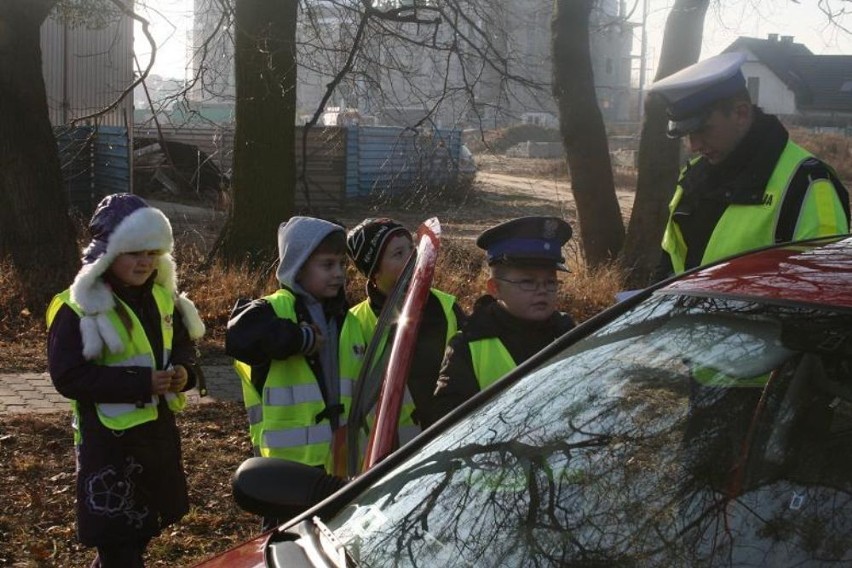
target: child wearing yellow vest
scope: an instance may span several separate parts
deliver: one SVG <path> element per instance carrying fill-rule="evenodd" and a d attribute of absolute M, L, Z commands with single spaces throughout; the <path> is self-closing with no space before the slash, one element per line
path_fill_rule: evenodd
<path fill-rule="evenodd" d="M 366 299 L 350 309 L 341 338 L 341 360 L 343 372 L 356 375 L 360 370 L 361 357 L 373 336 L 379 315 L 389 295 L 395 286 L 408 259 L 414 249 L 413 235 L 401 224 L 389 218 L 367 218 L 347 233 L 347 253 L 357 268 L 366 278 Z M 400 443 L 404 444 L 434 422 L 432 407 L 433 394 L 444 351 L 448 342 L 467 318 L 454 296 L 433 288 L 425 304 L 414 349 L 413 364 L 407 379 L 407 389 L 399 424 Z"/>
<path fill-rule="evenodd" d="M 178 294 L 171 225 L 163 213 L 132 194 L 113 194 L 100 201 L 88 225 L 92 240 L 83 253 L 83 265 L 71 286 L 53 299 L 47 313 L 49 372 L 57 391 L 72 400 L 77 468 L 77 526 L 80 543 L 98 548 L 94 567 L 143 567 L 143 557 L 149 541 L 188 512 L 188 496 L 175 413 L 185 406 L 184 392 L 195 385 L 195 349 L 192 341 L 201 337 L 205 328 L 191 300 Z"/>
<path fill-rule="evenodd" d="M 568 314 L 557 311 L 558 271 L 565 271 L 562 248 L 572 234 L 570 225 L 558 217 L 524 217 L 505 222 L 483 232 L 476 241 L 477 246 L 485 250 L 490 273 L 487 283 L 487 293 L 476 301 L 473 312 L 461 332 L 449 343 L 439 375 L 434 404 L 437 414 L 442 416 L 513 369 L 574 326 L 574 322 Z"/>

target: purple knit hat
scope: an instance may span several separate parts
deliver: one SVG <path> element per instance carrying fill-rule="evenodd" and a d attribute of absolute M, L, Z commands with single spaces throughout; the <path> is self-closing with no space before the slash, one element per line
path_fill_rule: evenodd
<path fill-rule="evenodd" d="M 111 251 L 117 254 L 146 250 L 158 250 L 169 254 L 173 248 L 172 230 L 169 221 L 158 209 L 152 208 L 140 197 L 125 192 L 106 196 L 98 205 L 90 221 L 88 228 L 92 240 L 83 252 L 83 264 L 90 264 L 102 257 L 107 251 L 111 238 L 115 233 L 121 242 L 121 247 L 115 243 Z M 133 214 L 133 222 L 129 220 Z"/>
<path fill-rule="evenodd" d="M 167 218 L 160 210 L 150 206 L 140 197 L 125 193 L 108 195 L 98 205 L 89 223 L 89 231 L 92 240 L 83 252 L 83 265 L 70 288 L 71 301 L 79 307 L 82 312 L 80 323 L 84 347 L 84 356 L 88 359 L 94 359 L 101 355 L 105 344 L 114 354 L 124 348 L 107 315 L 116 306 L 111 288 L 101 277 L 120 254 L 141 251 L 160 251 L 155 282 L 168 290 L 175 299 L 175 306 L 180 312 L 191 338 L 200 338 L 204 333 L 204 326 L 194 305 L 185 295 L 178 295 L 175 263 L 171 253 L 173 249 L 172 228 Z"/>

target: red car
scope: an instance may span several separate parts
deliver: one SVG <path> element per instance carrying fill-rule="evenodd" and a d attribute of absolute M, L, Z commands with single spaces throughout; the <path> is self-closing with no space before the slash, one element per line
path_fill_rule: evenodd
<path fill-rule="evenodd" d="M 325 566 L 852 566 L 852 237 L 847 236 L 779 246 L 736 257 L 649 288 L 580 325 L 415 439 L 314 507 L 262 537 L 202 564 L 206 567 Z M 234 488 L 243 506 L 260 513 L 293 511 L 340 484 L 320 471 L 279 462 L 259 465 L 238 478 Z"/>

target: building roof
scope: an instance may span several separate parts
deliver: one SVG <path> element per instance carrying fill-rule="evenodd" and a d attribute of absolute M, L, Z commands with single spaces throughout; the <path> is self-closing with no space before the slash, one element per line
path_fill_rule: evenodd
<path fill-rule="evenodd" d="M 852 56 L 842 55 L 816 55 L 804 58 L 797 58 L 795 63 L 804 86 L 801 94 L 797 91 L 797 106 L 803 110 L 828 110 L 852 112 Z"/>
<path fill-rule="evenodd" d="M 795 93 L 797 107 L 801 110 L 839 111 L 852 112 L 852 56 L 842 55 L 815 55 L 805 45 L 794 42 L 792 36 L 782 36 L 779 40 L 777 34 L 770 34 L 767 39 L 747 37 L 739 37 L 723 51 L 727 52 L 748 50 Z"/>

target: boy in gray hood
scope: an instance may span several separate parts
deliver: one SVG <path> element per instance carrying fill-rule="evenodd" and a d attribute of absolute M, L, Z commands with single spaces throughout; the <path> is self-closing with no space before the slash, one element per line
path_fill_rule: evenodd
<path fill-rule="evenodd" d="M 338 357 L 338 338 L 348 308 L 344 291 L 346 273 L 345 234 L 343 227 L 320 219 L 296 216 L 280 226 L 278 232 L 279 265 L 276 274 L 282 288 L 270 295 L 253 301 L 239 300 L 228 322 L 225 345 L 227 354 L 235 358 L 235 367 L 241 379 L 245 404 L 248 412 L 252 444 L 257 455 L 282 458 L 318 467 L 328 467 L 333 432 L 344 424 L 352 391 L 351 384 L 341 384 Z"/>

